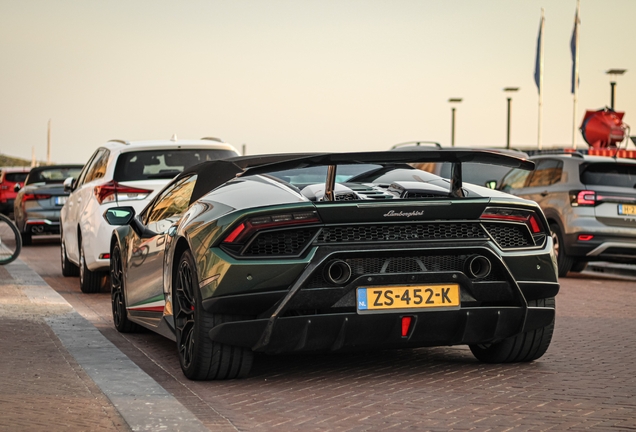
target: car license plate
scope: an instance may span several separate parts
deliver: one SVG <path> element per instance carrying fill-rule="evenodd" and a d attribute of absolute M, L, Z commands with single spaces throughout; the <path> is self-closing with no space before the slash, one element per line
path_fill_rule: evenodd
<path fill-rule="evenodd" d="M 618 214 L 621 215 L 636 215 L 636 205 L 620 204 L 618 204 Z"/>
<path fill-rule="evenodd" d="M 58 205 L 64 205 L 67 199 L 67 197 L 65 196 L 57 196 L 59 197 L 55 197 L 55 204 Z"/>
<path fill-rule="evenodd" d="M 368 311 L 417 309 L 434 308 L 459 308 L 460 302 L 460 295 L 459 284 L 439 284 L 408 286 L 368 287 L 361 287 L 357 289 L 357 302 L 359 311 Z"/>

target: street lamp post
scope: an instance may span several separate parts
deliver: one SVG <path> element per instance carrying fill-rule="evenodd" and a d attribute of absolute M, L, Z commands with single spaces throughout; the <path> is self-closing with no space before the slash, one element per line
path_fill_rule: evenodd
<path fill-rule="evenodd" d="M 451 107 L 451 146 L 454 147 L 455 145 L 455 113 L 456 109 L 455 104 L 461 103 L 463 99 L 461 98 L 451 98 L 447 101 L 452 104 Z"/>
<path fill-rule="evenodd" d="M 511 122 L 511 103 L 512 97 L 508 95 L 507 100 L 507 131 L 506 148 L 510 150 Z M 517 92 L 520 89 L 517 87 L 507 87 L 503 89 L 504 92 L 509 93 Z"/>
<path fill-rule="evenodd" d="M 606 71 L 606 74 L 610 75 L 611 79 L 610 83 L 611 89 L 611 103 L 610 108 L 615 111 L 615 94 L 616 80 L 616 76 L 621 75 L 622 75 L 628 70 L 624 69 L 611 69 Z"/>

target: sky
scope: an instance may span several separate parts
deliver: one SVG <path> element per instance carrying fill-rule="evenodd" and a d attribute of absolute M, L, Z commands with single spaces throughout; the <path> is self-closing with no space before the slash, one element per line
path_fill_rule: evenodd
<path fill-rule="evenodd" d="M 288 152 L 385 150 L 397 143 L 417 140 L 434 141 L 451 146 L 451 97 L 464 99 L 456 107 L 456 146 L 504 146 L 506 142 L 507 96 L 503 87 L 519 87 L 511 101 L 511 147 L 537 148 L 538 94 L 534 79 L 535 56 L 541 9 L 545 9 L 543 117 L 543 147 L 572 145 L 573 109 L 570 43 L 577 0 L 192 0 L 181 2 L 158 0 L 0 0 L 0 153 L 30 159 L 33 147 L 38 160 L 46 160 L 47 124 L 50 119 L 53 163 L 84 163 L 98 146 L 110 139 L 139 140 L 217 136 L 250 154 Z M 634 53 L 636 0 L 580 0 L 580 82 L 576 119 L 578 129 L 586 109 L 595 110 L 610 104 L 609 68 L 628 69 L 617 81 L 615 110 L 626 112 L 625 123 L 636 122 L 636 57 Z M 586 146 L 581 135 L 577 132 L 577 145 Z"/>

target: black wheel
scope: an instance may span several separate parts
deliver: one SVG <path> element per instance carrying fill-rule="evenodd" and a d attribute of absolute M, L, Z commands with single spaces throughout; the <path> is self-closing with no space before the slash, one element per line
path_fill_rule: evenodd
<path fill-rule="evenodd" d="M 21 234 L 13 222 L 7 217 L 3 215 L 0 215 L 0 264 L 7 264 L 15 260 L 21 252 L 22 244 Z"/>
<path fill-rule="evenodd" d="M 587 266 L 587 261 L 574 261 L 574 262 L 570 270 L 570 271 L 575 272 L 581 272 L 585 270 Z"/>
<path fill-rule="evenodd" d="M 538 359 L 545 353 L 549 346 L 551 341 L 554 328 L 554 321 L 547 326 L 540 329 L 529 331 L 493 344 L 486 344 L 470 345 L 470 350 L 477 359 L 483 362 L 490 363 L 528 362 Z M 528 301 L 528 306 L 549 307 L 555 308 L 555 297 Z"/>
<path fill-rule="evenodd" d="M 32 245 L 32 235 L 31 233 L 23 232 L 25 233 L 21 233 L 21 238 L 23 247 L 24 246 L 28 246 Z"/>
<path fill-rule="evenodd" d="M 66 249 L 64 240 L 62 235 L 61 242 L 61 267 L 63 276 L 68 277 L 75 276 L 79 276 L 79 269 L 76 265 L 69 261 L 66 253 Z"/>
<path fill-rule="evenodd" d="M 557 258 L 558 274 L 559 277 L 565 277 L 570 270 L 571 270 L 575 260 L 571 257 L 565 254 L 564 242 L 563 241 L 563 236 L 557 224 L 550 224 L 551 235 L 553 242 L 553 247 Z"/>
<path fill-rule="evenodd" d="M 115 326 L 118 331 L 122 333 L 129 333 L 141 330 L 139 325 L 129 320 L 127 313 L 124 285 L 125 281 L 123 272 L 123 268 L 120 249 L 118 245 L 114 245 L 111 253 L 110 268 L 111 294 L 111 300 L 113 320 Z"/>
<path fill-rule="evenodd" d="M 79 239 L 79 249 L 80 261 L 79 270 L 80 288 L 83 293 L 96 293 L 100 291 L 101 285 L 102 273 L 97 271 L 92 271 L 87 268 L 82 243 L 81 236 Z"/>
<path fill-rule="evenodd" d="M 187 378 L 194 380 L 216 380 L 240 378 L 245 377 L 249 372 L 253 359 L 253 353 L 249 349 L 216 343 L 210 339 L 208 333 L 215 326 L 225 322 L 239 320 L 241 317 L 208 313 L 203 309 L 194 259 L 190 251 L 186 251 L 179 260 L 175 282 L 173 286 L 173 304 L 179 360 L 184 374 Z"/>

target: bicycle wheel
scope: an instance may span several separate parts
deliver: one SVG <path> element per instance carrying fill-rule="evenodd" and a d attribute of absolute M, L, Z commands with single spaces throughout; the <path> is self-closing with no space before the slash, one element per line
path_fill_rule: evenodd
<path fill-rule="evenodd" d="M 2 214 L 0 214 L 0 265 L 8 264 L 17 258 L 22 248 L 22 242 L 20 234 L 16 226 L 9 218 Z"/>

